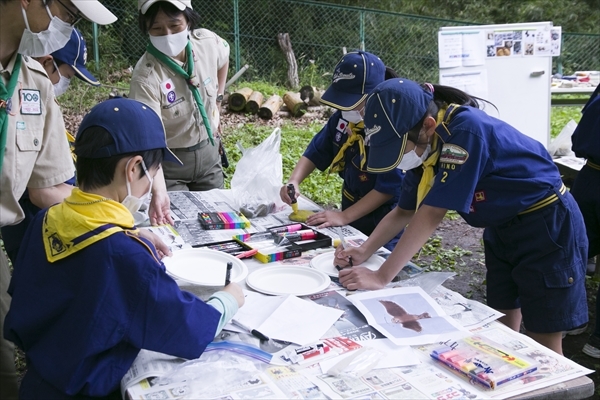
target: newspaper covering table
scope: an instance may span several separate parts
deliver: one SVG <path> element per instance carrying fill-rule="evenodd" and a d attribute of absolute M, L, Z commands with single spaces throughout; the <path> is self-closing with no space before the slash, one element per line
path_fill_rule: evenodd
<path fill-rule="evenodd" d="M 481 303 L 468 299 L 440 285 L 452 273 L 426 273 L 399 282 L 391 283 L 386 287 L 419 286 L 455 321 L 470 332 L 484 335 L 510 349 L 536 359 L 542 365 L 537 372 L 524 377 L 513 384 L 491 391 L 473 385 L 439 365 L 428 355 L 436 344 L 412 346 L 411 365 L 380 369 L 376 367 L 363 376 L 355 377 L 350 375 L 330 376 L 324 374 L 318 363 L 311 366 L 276 365 L 289 344 L 271 340 L 267 343 L 245 333 L 224 331 L 215 340 L 249 345 L 262 355 L 272 353 L 261 362 L 255 360 L 247 378 L 227 387 L 202 380 L 202 373 L 197 378 L 178 381 L 175 373 L 168 382 L 159 378 L 176 365 L 184 366 L 191 362 L 211 364 L 212 352 L 206 352 L 197 360 L 188 361 L 142 351 L 121 384 L 129 399 L 181 399 L 185 398 L 274 399 L 282 398 L 303 399 L 335 398 L 344 399 L 358 398 L 383 399 L 478 399 L 487 398 L 504 399 L 529 393 L 535 390 L 578 378 L 593 372 L 559 355 L 495 321 L 501 314 Z M 152 227 L 155 232 L 172 243 L 174 252 L 186 246 L 229 240 L 232 235 L 261 231 L 273 226 L 288 224 L 289 208 L 252 221 L 252 227 L 239 230 L 201 231 L 197 225 L 197 212 L 234 211 L 228 190 L 215 190 L 208 192 L 170 192 L 176 230 Z M 367 324 L 362 316 L 350 309 L 353 304 L 344 298 L 352 294 L 346 291 L 334 282 L 320 294 L 305 296 L 306 300 L 345 310 L 344 315 L 322 338 L 345 335 L 362 344 L 372 340 L 389 340 Z M 269 265 L 309 265 L 311 257 L 329 249 L 320 249 L 303 253 L 302 257 L 280 261 Z M 352 227 L 344 227 L 344 235 L 355 238 L 358 243 L 366 237 Z M 300 197 L 299 204 L 302 209 L 318 210 L 318 206 L 307 199 Z M 250 271 L 265 265 L 255 260 L 244 260 Z M 337 239 L 336 229 L 320 229 L 322 233 Z M 587 396 L 593 394 L 593 384 L 587 378 L 585 385 Z M 214 370 L 219 371 L 216 363 Z"/>

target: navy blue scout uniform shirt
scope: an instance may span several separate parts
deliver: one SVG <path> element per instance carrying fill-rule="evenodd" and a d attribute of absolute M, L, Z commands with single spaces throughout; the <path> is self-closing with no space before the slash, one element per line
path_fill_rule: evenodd
<path fill-rule="evenodd" d="M 449 108 L 444 118 L 445 123 L 439 124 L 435 130 L 440 138 L 441 153 L 436 166 L 437 172 L 433 186 L 423 201 L 427 205 L 455 210 L 472 226 L 479 227 L 496 226 L 508 221 L 537 202 L 546 198 L 563 185 L 560 175 L 549 154 L 541 143 L 521 133 L 511 126 L 473 107 L 464 106 L 455 108 Z M 422 167 L 407 172 L 398 206 L 407 210 L 415 209 L 417 188 L 422 172 Z"/>
<path fill-rule="evenodd" d="M 585 115 L 590 115 L 591 117 L 582 118 L 572 136 L 572 149 L 578 157 L 584 158 L 600 166 L 600 94 L 599 94 L 587 104 L 585 110 Z"/>
<path fill-rule="evenodd" d="M 354 143 L 344 154 L 345 167 L 338 175 L 343 179 L 342 210 L 352 206 L 373 189 L 381 193 L 393 195 L 388 201 L 370 214 L 350 224 L 360 230 L 367 235 L 371 233 L 379 221 L 391 210 L 398 200 L 401 188 L 403 176 L 402 172 L 395 169 L 387 173 L 377 174 L 370 173 L 366 171 L 367 164 L 365 159 L 364 169 L 360 169 L 361 161 L 358 143 Z M 342 118 L 341 110 L 333 114 L 320 132 L 314 136 L 303 155 L 315 164 L 319 170 L 324 171 L 329 167 L 342 146 L 348 139 L 349 135 L 346 131 L 348 122 Z M 365 157 L 368 152 L 368 147 L 365 143 Z"/>
<path fill-rule="evenodd" d="M 119 388 L 120 381 L 130 367 L 141 348 L 191 359 L 198 358 L 214 337 L 221 313 L 191 294 L 180 290 L 174 280 L 167 275 L 164 266 L 158 259 L 153 246 L 143 238 L 134 237 L 125 232 L 116 233 L 52 264 L 47 261 L 42 238 L 42 223 L 47 211 L 36 214 L 23 243 L 24 250 L 19 253 L 19 263 L 27 268 L 15 268 L 9 289 L 12 296 L 11 309 L 5 321 L 4 335 L 27 353 L 28 366 L 48 382 L 53 382 L 61 392 L 73 395 L 104 396 Z M 21 290 L 13 292 L 14 286 L 19 286 Z"/>

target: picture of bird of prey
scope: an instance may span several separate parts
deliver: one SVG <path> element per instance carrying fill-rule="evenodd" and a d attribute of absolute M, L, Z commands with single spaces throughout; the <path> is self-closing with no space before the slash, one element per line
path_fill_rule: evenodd
<path fill-rule="evenodd" d="M 392 301 L 384 300 L 378 300 L 385 308 L 388 314 L 392 316 L 392 322 L 397 324 L 401 324 L 403 328 L 410 329 L 416 332 L 422 332 L 422 327 L 418 320 L 427 318 L 431 318 L 429 313 L 425 312 L 420 314 L 411 314 L 407 313 L 405 309 L 396 303 Z"/>

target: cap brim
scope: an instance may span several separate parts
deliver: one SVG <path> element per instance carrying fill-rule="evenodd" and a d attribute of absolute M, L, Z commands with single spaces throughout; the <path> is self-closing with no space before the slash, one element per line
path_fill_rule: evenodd
<path fill-rule="evenodd" d="M 117 17 L 98 1 L 96 0 L 71 0 L 73 4 L 81 13 L 85 18 L 91 21 L 100 25 L 107 25 L 113 23 L 117 20 Z"/>
<path fill-rule="evenodd" d="M 367 171 L 373 173 L 383 173 L 388 172 L 396 168 L 402 160 L 406 146 L 408 134 L 404 134 L 401 140 L 396 137 L 392 140 L 387 141 L 376 145 L 369 143 L 369 150 L 367 166 Z"/>
<path fill-rule="evenodd" d="M 185 10 L 187 6 L 181 2 L 177 1 L 161 0 L 150 0 L 145 3 L 144 3 L 140 9 L 140 13 L 145 14 L 150 7 L 155 3 L 159 1 L 164 1 L 168 2 L 172 4 L 178 9 L 181 11 Z"/>
<path fill-rule="evenodd" d="M 369 94 L 359 95 L 361 94 L 351 94 L 342 92 L 331 86 L 323 93 L 321 97 L 320 102 L 331 107 L 344 111 L 348 111 L 353 109 L 357 107 Z"/>
<path fill-rule="evenodd" d="M 163 161 L 167 161 L 170 162 L 183 166 L 183 162 L 168 148 L 164 148 L 163 155 Z"/>
<path fill-rule="evenodd" d="M 79 67 L 72 66 L 75 72 L 75 75 L 80 79 L 89 84 L 93 86 L 99 86 L 102 84 L 84 67 L 79 66 Z"/>

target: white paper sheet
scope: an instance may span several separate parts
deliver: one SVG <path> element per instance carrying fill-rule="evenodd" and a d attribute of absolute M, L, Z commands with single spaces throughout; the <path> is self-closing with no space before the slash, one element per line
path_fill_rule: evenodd
<path fill-rule="evenodd" d="M 409 346 L 400 346 L 396 345 L 388 339 L 376 339 L 367 341 L 359 342 L 362 346 L 378 350 L 383 354 L 385 354 L 374 368 L 379 369 L 389 368 L 413 365 L 421 363 L 419 354 L 418 354 Z M 340 361 L 353 354 L 353 352 L 349 352 L 336 357 L 324 360 L 319 363 L 321 368 L 324 373 Z"/>
<path fill-rule="evenodd" d="M 310 301 L 300 299 L 294 296 L 288 296 L 276 310 L 271 314 L 267 320 L 260 325 L 259 331 L 270 338 L 292 342 L 300 345 L 304 345 L 317 342 L 323 335 L 338 319 L 343 314 L 343 310 L 338 310 L 331 308 L 322 306 Z"/>

